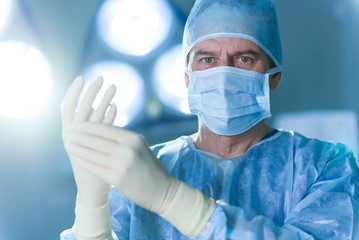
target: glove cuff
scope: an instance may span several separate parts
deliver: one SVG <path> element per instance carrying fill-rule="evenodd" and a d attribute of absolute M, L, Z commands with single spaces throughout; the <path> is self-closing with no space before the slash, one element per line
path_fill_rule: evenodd
<path fill-rule="evenodd" d="M 208 221 L 214 210 L 216 205 L 215 201 L 205 195 L 200 191 L 196 189 L 191 187 L 183 182 L 179 181 L 178 189 L 171 203 L 165 211 L 161 216 L 168 221 L 173 225 L 183 234 L 191 238 L 196 237 L 202 230 Z"/>
<path fill-rule="evenodd" d="M 87 208 L 83 206 L 77 201 L 75 211 L 75 235 L 78 240 L 112 240 L 112 226 L 110 218 L 109 202 L 102 206 L 97 208 Z"/>

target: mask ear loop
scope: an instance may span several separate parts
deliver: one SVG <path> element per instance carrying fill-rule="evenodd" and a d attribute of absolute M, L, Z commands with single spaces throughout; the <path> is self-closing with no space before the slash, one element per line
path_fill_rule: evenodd
<path fill-rule="evenodd" d="M 273 68 L 272 68 L 268 70 L 265 74 L 272 75 L 279 72 L 282 72 L 283 70 L 281 66 Z"/>
<path fill-rule="evenodd" d="M 270 93 L 269 80 L 269 76 L 275 74 L 279 72 L 282 72 L 282 67 L 280 66 L 278 67 L 272 68 L 267 71 L 264 75 L 265 75 L 265 87 L 264 85 L 265 91 L 265 98 L 267 103 L 266 108 L 266 109 L 270 111 Z"/>
<path fill-rule="evenodd" d="M 269 69 L 265 74 L 264 73 L 266 81 L 268 81 L 268 85 L 269 83 L 269 79 L 271 74 L 272 75 L 283 71 L 281 66 L 273 68 Z"/>

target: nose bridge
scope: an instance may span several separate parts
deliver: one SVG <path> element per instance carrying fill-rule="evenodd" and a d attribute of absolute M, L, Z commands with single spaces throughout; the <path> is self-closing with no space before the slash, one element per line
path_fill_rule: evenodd
<path fill-rule="evenodd" d="M 232 57 L 229 53 L 227 49 L 226 51 L 222 51 L 220 56 L 218 65 L 221 66 L 229 66 L 234 67 L 234 62 Z"/>

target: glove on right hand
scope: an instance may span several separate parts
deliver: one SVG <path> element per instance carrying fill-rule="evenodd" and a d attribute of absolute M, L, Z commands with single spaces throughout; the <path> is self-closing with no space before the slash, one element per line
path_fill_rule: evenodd
<path fill-rule="evenodd" d="M 83 168 L 78 163 L 79 159 L 71 154 L 68 154 L 72 166 L 78 193 L 77 194 L 75 213 L 76 214 L 74 227 L 76 238 L 80 240 L 108 240 L 112 239 L 111 234 L 111 226 L 108 196 L 110 185 Z M 74 123 L 87 121 L 108 124 L 112 124 L 116 114 L 116 105 L 110 103 L 115 93 L 115 86 L 109 86 L 99 106 L 96 110 L 92 110 L 92 105 L 102 85 L 103 81 L 101 76 L 90 85 L 76 112 L 77 102 L 84 84 L 82 77 L 77 77 L 69 89 L 61 105 L 62 123 L 63 128 L 62 133 L 65 149 L 68 144 L 67 137 Z"/>

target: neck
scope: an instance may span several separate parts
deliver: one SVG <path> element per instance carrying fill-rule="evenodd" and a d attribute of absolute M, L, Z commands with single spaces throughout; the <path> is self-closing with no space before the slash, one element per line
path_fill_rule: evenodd
<path fill-rule="evenodd" d="M 273 130 L 272 128 L 265 124 L 264 120 L 245 132 L 237 135 L 231 136 L 225 136 L 216 134 L 211 131 L 199 120 L 199 129 L 194 141 L 195 144 L 198 149 L 213 153 L 223 158 L 227 158 L 228 159 L 239 156 L 246 152 L 249 148 L 258 142 L 267 134 Z"/>

